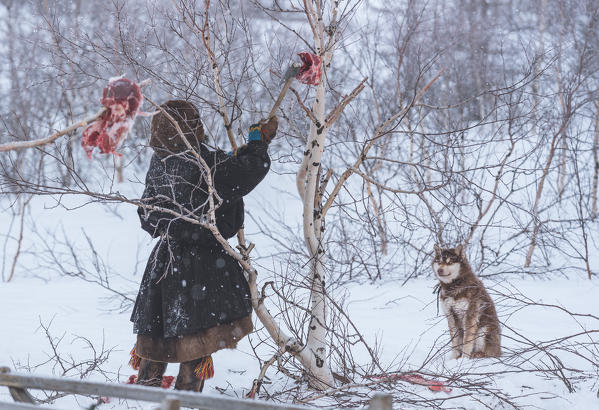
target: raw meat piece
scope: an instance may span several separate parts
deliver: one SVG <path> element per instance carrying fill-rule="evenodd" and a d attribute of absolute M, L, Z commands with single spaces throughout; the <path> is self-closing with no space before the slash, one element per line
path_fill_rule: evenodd
<path fill-rule="evenodd" d="M 320 83 L 321 71 L 321 57 L 307 52 L 303 52 L 298 54 L 301 59 L 303 64 L 299 72 L 295 78 L 302 83 L 310 85 L 317 85 Z"/>
<path fill-rule="evenodd" d="M 95 121 L 87 127 L 83 133 L 82 146 L 85 150 L 88 157 L 91 158 L 91 154 L 95 147 L 99 148 L 100 152 L 106 154 L 111 153 L 120 156 L 116 151 L 124 140 L 133 124 L 143 100 L 140 88 L 137 84 L 123 77 L 110 80 L 108 84 L 103 91 L 103 96 L 99 102 L 108 109 Z"/>

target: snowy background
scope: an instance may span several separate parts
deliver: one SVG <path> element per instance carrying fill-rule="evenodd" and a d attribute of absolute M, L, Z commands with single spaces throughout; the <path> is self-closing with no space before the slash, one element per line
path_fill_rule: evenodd
<path fill-rule="evenodd" d="M 327 112 L 367 76 L 366 88 L 347 108 L 327 136 L 322 166 L 334 172 L 326 194 L 352 164 L 383 121 L 410 104 L 416 93 L 441 70 L 445 70 L 418 104 L 386 130 L 356 173 L 349 178 L 327 216 L 325 233 L 327 292 L 339 308 L 330 306 L 330 367 L 350 380 L 350 387 L 323 397 L 272 366 L 259 396 L 264 400 L 359 408 L 375 390 L 393 394 L 396 407 L 599 409 L 599 284 L 599 230 L 597 204 L 599 133 L 599 4 L 595 1 L 434 1 L 406 2 L 343 2 L 338 25 L 327 30 L 335 35 L 335 51 L 327 82 Z M 22 372 L 124 383 L 134 371 L 127 364 L 134 341 L 129 315 L 153 241 L 140 228 L 135 207 L 103 195 L 140 198 L 150 153 L 147 144 L 149 119 L 139 118 L 117 157 L 96 155 L 89 161 L 80 146 L 80 133 L 73 133 L 44 148 L 0 154 L 0 240 L 2 275 L 0 286 L 0 364 Z M 0 1 L 0 144 L 42 137 L 96 111 L 106 79 L 124 73 L 135 81 L 153 80 L 143 92 L 159 103 L 169 98 L 187 98 L 199 107 L 210 144 L 228 149 L 206 51 L 172 2 L 138 0 L 99 5 L 80 1 Z M 304 341 L 307 317 L 297 306 L 309 307 L 306 282 L 308 255 L 303 243 L 302 207 L 294 178 L 305 148 L 310 122 L 296 100 L 310 108 L 314 98 L 313 88 L 296 84 L 297 97 L 289 93 L 279 114 L 279 133 L 269 150 L 274 163 L 268 177 L 246 199 L 246 237 L 257 245 L 251 256 L 259 272 L 259 288 L 270 280 L 287 301 L 268 290 L 268 307 L 285 329 Z M 243 142 L 248 125 L 267 114 L 280 86 L 279 76 L 298 53 L 314 43 L 305 15 L 296 2 L 211 2 L 210 29 L 236 137 Z M 437 308 L 431 264 L 432 244 L 441 241 L 451 246 L 465 240 L 474 226 L 467 256 L 496 303 L 502 328 L 503 358 L 471 361 L 450 359 L 447 322 Z M 256 331 L 235 349 L 214 354 L 216 376 L 206 383 L 205 393 L 244 397 L 264 362 L 272 356 L 275 348 L 258 322 Z M 450 394 L 399 381 L 372 383 L 379 370 L 373 363 L 373 355 L 387 373 L 415 371 L 453 387 Z M 94 398 L 67 396 L 44 405 L 88 409 Z M 112 400 L 99 408 L 152 408 L 149 404 Z M 296 376 L 302 376 L 297 364 L 287 358 L 282 366 Z M 203 4 L 179 0 L 191 8 L 203 19 Z M 0 401 L 11 401 L 6 388 L 0 387 Z M 329 2 L 325 2 L 324 21 L 331 19 Z M 530 263 L 526 263 L 532 241 L 536 244 Z M 176 366 L 170 365 L 167 375 L 177 375 Z"/>
<path fill-rule="evenodd" d="M 558 379 L 548 379 L 544 373 L 534 371 L 535 366 L 552 369 L 551 359 L 540 352 L 529 352 L 531 363 L 516 370 L 517 355 L 531 343 L 547 342 L 549 346 L 559 338 L 591 330 L 596 333 L 577 338 L 566 344 L 577 349 L 597 350 L 597 297 L 599 286 L 593 281 L 551 277 L 530 279 L 491 279 L 484 282 L 495 300 L 503 327 L 504 364 L 491 359 L 473 361 L 449 359 L 447 321 L 437 309 L 434 278 L 413 279 L 405 284 L 399 279 L 347 284 L 344 289 L 347 312 L 369 343 L 380 347 L 381 360 L 392 371 L 417 370 L 425 361 L 427 370 L 447 375 L 470 374 L 477 380 L 488 372 L 499 374 L 486 382 L 489 387 L 516 397 L 518 405 L 549 409 L 577 408 L 586 409 L 597 408 L 597 365 L 563 351 L 559 355 L 565 366 L 578 369 L 581 373 L 568 374 L 577 389 L 573 394 Z M 129 352 L 135 340 L 129 320 L 131 306 L 121 309 L 121 298 L 115 298 L 114 293 L 76 277 L 66 277 L 52 272 L 52 261 L 39 261 L 46 245 L 32 239 L 26 243 L 17 279 L 2 285 L 0 293 L 3 308 L 0 317 L 6 336 L 0 339 L 0 363 L 13 367 L 38 366 L 33 371 L 40 374 L 61 374 L 63 370 L 52 358 L 54 354 L 44 327 L 48 329 L 60 355 L 82 364 L 82 368 L 103 349 L 110 352 L 109 358 L 99 366 L 105 374 L 91 373 L 90 380 L 125 382 L 134 371 L 128 366 Z M 146 233 L 140 230 L 134 207 L 125 205 L 108 209 L 101 205 L 90 205 L 77 209 L 54 208 L 55 202 L 41 198 L 31 205 L 30 224 L 25 237 L 34 237 L 37 232 L 48 232 L 59 237 L 67 236 L 83 257 L 89 259 L 89 248 L 83 232 L 94 241 L 99 265 L 115 267 L 109 274 L 111 287 L 131 297 L 135 295 L 145 262 L 153 244 Z M 216 375 L 206 385 L 205 393 L 242 397 L 250 388 L 259 370 L 259 364 L 252 351 L 249 337 L 235 350 L 220 351 L 214 355 Z M 253 210 L 260 209 L 265 198 L 272 198 L 270 203 L 290 217 L 300 212 L 300 201 L 290 193 L 287 200 L 279 193 L 287 178 L 270 174 L 266 181 L 248 197 L 247 208 Z M 439 400 L 449 407 L 483 408 L 500 406 L 500 402 L 491 396 L 463 397 L 465 391 L 455 387 L 451 393 L 429 392 L 424 386 L 405 386 L 422 397 Z M 291 382 L 274 370 L 268 374 L 273 384 L 265 384 L 264 391 L 285 390 Z M 248 221 L 248 239 L 262 246 L 269 243 L 268 237 L 253 232 L 257 229 Z M 129 402 L 121 405 L 114 400 L 103 408 L 152 408 L 149 404 Z M 530 300 L 556 307 L 527 306 L 514 300 L 517 291 Z M 595 317 L 574 317 L 560 310 L 557 305 L 575 313 L 594 313 Z M 66 397 L 54 402 L 63 407 L 74 406 L 74 397 Z M 369 357 L 363 349 L 357 349 L 357 363 L 368 363 Z M 83 407 L 95 402 L 91 399 L 79 398 L 76 405 Z M 67 250 L 57 243 L 51 245 L 57 254 Z M 177 365 L 170 365 L 166 375 L 176 375 Z M 62 205 L 76 208 L 77 202 L 69 199 Z M 8 392 L 3 390 L 0 399 L 11 401 Z M 259 263 L 267 265 L 272 259 L 265 255 Z M 266 218 L 269 210 L 260 210 L 257 216 Z M 87 260 L 81 263 L 93 269 L 93 260 Z M 266 275 L 259 279 L 265 282 L 273 278 Z M 40 263 L 46 267 L 40 276 Z M 4 216 L 3 225 L 11 221 Z M 432 355 L 438 348 L 442 354 Z M 321 400 L 312 404 L 327 404 Z M 92 351 L 88 340 L 97 351 Z"/>

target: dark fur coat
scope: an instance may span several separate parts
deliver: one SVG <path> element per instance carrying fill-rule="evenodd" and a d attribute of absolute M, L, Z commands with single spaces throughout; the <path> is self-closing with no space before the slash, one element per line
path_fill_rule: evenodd
<path fill-rule="evenodd" d="M 210 231 L 198 225 L 161 211 L 152 211 L 139 207 L 138 212 L 143 229 L 155 237 L 160 237 L 149 258 L 131 318 L 136 334 L 166 338 L 192 335 L 209 328 L 235 321 L 248 316 L 252 312 L 249 288 L 242 269 L 235 259 L 227 254 Z M 215 187 L 223 202 L 216 212 L 219 231 L 227 239 L 232 238 L 244 223 L 244 205 L 242 197 L 250 192 L 266 175 L 270 166 L 266 143 L 258 141 L 251 141 L 233 156 L 221 151 L 211 151 L 202 145 L 201 155 L 210 167 Z M 147 204 L 158 206 L 195 218 L 201 218 L 207 209 L 207 187 L 202 168 L 190 154 L 181 154 L 162 159 L 156 155 L 152 157 L 142 201 Z"/>

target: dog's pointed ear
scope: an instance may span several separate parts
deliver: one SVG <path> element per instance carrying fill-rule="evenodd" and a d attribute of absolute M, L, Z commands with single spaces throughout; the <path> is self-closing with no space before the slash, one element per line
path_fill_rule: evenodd
<path fill-rule="evenodd" d="M 441 254 L 441 250 L 439 246 L 440 245 L 434 244 L 434 253 L 436 258 L 440 257 Z"/>
<path fill-rule="evenodd" d="M 455 250 L 457 255 L 461 258 L 465 258 L 465 247 L 461 244 L 460 244 L 456 246 Z"/>

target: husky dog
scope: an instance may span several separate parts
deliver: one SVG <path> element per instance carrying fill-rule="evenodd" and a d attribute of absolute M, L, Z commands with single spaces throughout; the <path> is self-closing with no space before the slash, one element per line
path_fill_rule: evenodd
<path fill-rule="evenodd" d="M 474 274 L 466 258 L 464 246 L 459 245 L 455 248 L 443 249 L 435 245 L 434 250 L 433 269 L 440 282 L 440 299 L 449 325 L 452 347 L 452 357 L 457 358 L 464 356 L 470 358 L 497 357 L 501 356 L 500 335 L 500 328 L 494 304 L 482 283 Z"/>

